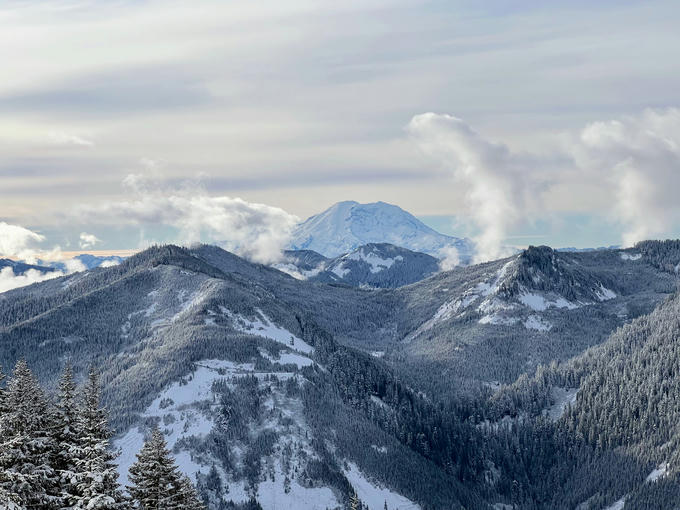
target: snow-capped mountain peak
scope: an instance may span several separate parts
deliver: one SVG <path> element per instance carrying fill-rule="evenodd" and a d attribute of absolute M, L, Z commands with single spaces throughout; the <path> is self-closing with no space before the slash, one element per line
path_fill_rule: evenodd
<path fill-rule="evenodd" d="M 456 247 L 463 259 L 468 257 L 472 249 L 470 241 L 441 234 L 423 223 L 411 214 L 397 206 L 383 202 L 363 204 L 353 201 L 343 201 L 335 204 L 325 211 L 309 218 L 295 228 L 291 248 L 297 250 L 313 250 L 328 257 L 333 257 L 353 251 L 360 246 L 372 243 L 388 243 L 413 250 L 438 256 L 443 248 Z"/>

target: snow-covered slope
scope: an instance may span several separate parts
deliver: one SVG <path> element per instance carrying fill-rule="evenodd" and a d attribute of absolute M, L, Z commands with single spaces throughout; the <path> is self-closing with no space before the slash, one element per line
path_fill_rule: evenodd
<path fill-rule="evenodd" d="M 443 248 L 456 247 L 462 261 L 467 261 L 472 251 L 472 246 L 469 240 L 444 235 L 435 231 L 407 212 L 397 206 L 381 202 L 362 204 L 352 201 L 338 202 L 325 211 L 309 218 L 295 228 L 291 248 L 295 250 L 313 250 L 328 257 L 334 257 L 350 252 L 363 245 L 371 243 L 387 243 L 439 257 Z"/>
<path fill-rule="evenodd" d="M 286 251 L 285 262 L 273 266 L 299 279 L 331 283 L 340 283 L 357 287 L 393 288 L 417 282 L 439 271 L 439 259 L 424 253 L 420 253 L 386 243 L 372 243 L 357 248 L 350 252 L 331 259 L 326 258 L 315 252 L 307 250 L 297 251 Z"/>

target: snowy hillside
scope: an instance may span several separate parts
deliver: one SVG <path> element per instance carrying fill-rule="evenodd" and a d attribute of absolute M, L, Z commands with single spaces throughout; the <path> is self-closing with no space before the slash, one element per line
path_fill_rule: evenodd
<path fill-rule="evenodd" d="M 326 258 L 315 252 L 307 250 L 297 251 L 286 251 L 285 262 L 272 266 L 299 279 L 330 283 L 341 283 L 356 287 L 393 288 L 417 282 L 439 271 L 439 260 L 432 256 L 385 243 L 372 243 L 357 248 L 349 253 L 330 259 Z"/>
<path fill-rule="evenodd" d="M 296 227 L 290 247 L 294 250 L 313 250 L 327 257 L 334 257 L 350 252 L 359 247 L 371 243 L 388 243 L 415 251 L 429 254 L 436 257 L 440 256 L 442 249 L 450 247 L 456 248 L 462 261 L 468 261 L 473 250 L 470 240 L 447 236 L 439 233 L 424 224 L 412 215 L 397 206 L 381 202 L 362 204 L 352 201 L 338 202 L 325 211 L 309 218 Z"/>

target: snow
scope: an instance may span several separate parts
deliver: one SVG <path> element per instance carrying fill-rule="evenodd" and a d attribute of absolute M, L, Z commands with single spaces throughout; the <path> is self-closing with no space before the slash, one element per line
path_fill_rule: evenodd
<path fill-rule="evenodd" d="M 605 510 L 623 510 L 625 503 L 625 495 L 624 497 L 618 500 L 611 505 L 604 509 Z"/>
<path fill-rule="evenodd" d="M 346 256 L 345 258 L 350 260 L 363 261 L 370 265 L 369 271 L 375 274 L 385 269 L 389 269 L 396 261 L 403 261 L 403 256 L 399 255 L 393 258 L 383 258 L 378 254 L 373 251 L 366 252 L 366 248 L 362 247 Z"/>
<path fill-rule="evenodd" d="M 223 306 L 219 306 L 222 313 L 228 316 L 232 319 L 233 325 L 237 330 L 250 334 L 267 338 L 285 345 L 291 349 L 301 352 L 305 354 L 309 354 L 313 352 L 313 347 L 288 331 L 274 324 L 261 310 L 257 309 L 256 311 L 259 318 L 252 320 L 234 314 Z"/>
<path fill-rule="evenodd" d="M 596 293 L 597 296 L 600 301 L 604 301 L 612 299 L 617 297 L 616 293 L 615 293 L 611 290 L 606 288 L 601 284 L 600 283 L 600 288 Z"/>
<path fill-rule="evenodd" d="M 648 482 L 655 482 L 666 475 L 668 467 L 668 463 L 662 463 L 648 475 L 645 481 Z"/>
<path fill-rule="evenodd" d="M 479 293 L 484 296 L 488 296 L 497 292 L 506 274 L 508 269 L 512 266 L 516 259 L 512 259 L 501 267 L 497 272 L 494 280 L 491 284 L 483 282 L 476 285 Z"/>
<path fill-rule="evenodd" d="M 620 256 L 622 260 L 636 261 L 637 260 L 641 259 L 642 255 L 643 254 L 638 253 L 632 254 L 625 253 L 621 253 Z"/>
<path fill-rule="evenodd" d="M 513 325 L 517 323 L 521 319 L 514 317 L 509 317 L 503 316 L 499 314 L 490 314 L 482 317 L 478 322 L 481 324 L 504 325 Z"/>
<path fill-rule="evenodd" d="M 364 475 L 354 463 L 348 463 L 349 469 L 343 470 L 346 477 L 353 487 L 361 501 L 368 506 L 369 510 L 383 510 L 385 502 L 390 510 L 419 510 L 420 506 L 406 498 L 386 488 L 381 487 L 370 481 Z"/>
<path fill-rule="evenodd" d="M 279 359 L 277 362 L 281 364 L 295 364 L 299 368 L 309 366 L 313 364 L 313 361 L 309 358 L 298 353 L 292 353 L 286 352 L 280 354 Z"/>
<path fill-rule="evenodd" d="M 552 324 L 535 314 L 532 314 L 525 320 L 524 325 L 526 329 L 531 329 L 539 331 L 548 331 L 552 328 Z"/>
<path fill-rule="evenodd" d="M 264 510 L 323 510 L 341 507 L 339 503 L 331 489 L 326 487 L 312 488 L 302 487 L 292 476 L 290 480 L 290 491 L 286 493 L 283 483 L 285 476 L 277 460 L 274 467 L 274 482 L 270 478 L 259 483 L 257 498 Z M 227 498 L 239 503 L 250 500 L 250 495 L 244 486 L 244 481 L 230 483 Z"/>
<path fill-rule="evenodd" d="M 370 398 L 372 402 L 373 402 L 380 407 L 384 409 L 389 409 L 389 406 L 381 399 L 377 396 L 375 395 L 371 395 Z"/>
<path fill-rule="evenodd" d="M 563 415 L 567 408 L 567 406 L 572 406 L 575 404 L 578 391 L 578 388 L 574 389 L 570 388 L 571 389 L 557 387 L 553 387 L 551 391 L 552 396 L 555 402 L 552 406 L 548 407 L 544 412 L 550 420 L 555 421 L 559 419 Z"/>
<path fill-rule="evenodd" d="M 574 303 L 567 300 L 562 297 L 557 297 L 553 302 L 541 295 L 525 291 L 520 294 L 519 299 L 521 303 L 535 311 L 544 311 L 551 307 L 573 309 L 577 308 L 582 305 L 578 303 Z"/>
<path fill-rule="evenodd" d="M 212 385 L 216 380 L 224 378 L 228 374 L 232 375 L 251 372 L 254 368 L 253 364 L 238 364 L 230 361 L 218 360 L 205 360 L 197 364 L 196 370 L 188 377 L 183 378 L 184 384 L 180 381 L 175 382 L 160 394 L 140 416 L 145 417 L 155 417 L 172 416 L 175 422 L 161 425 L 161 430 L 169 432 L 164 436 L 171 450 L 181 437 L 195 436 L 203 436 L 211 430 L 213 423 L 198 410 L 187 408 L 199 402 L 212 399 Z M 118 459 L 119 473 L 119 481 L 124 486 L 128 481 L 127 476 L 129 468 L 136 460 L 136 455 L 144 444 L 144 437 L 137 428 L 132 428 L 122 437 L 114 442 L 114 447 L 121 450 L 121 455 Z M 195 474 L 200 467 L 186 455 L 178 459 L 182 471 Z M 172 404 L 162 407 L 161 403 L 172 400 Z"/>
<path fill-rule="evenodd" d="M 397 206 L 381 202 L 366 204 L 362 204 L 352 201 L 346 201 L 335 204 L 325 211 L 309 218 L 294 229 L 290 249 L 310 249 L 329 257 L 336 257 L 353 251 L 359 247 L 371 243 L 389 243 L 415 251 L 427 253 L 437 257 L 442 248 L 453 246 L 462 254 L 469 255 L 472 251 L 472 245 L 468 240 L 455 238 L 438 233 L 407 212 Z"/>
<path fill-rule="evenodd" d="M 344 278 L 350 271 L 350 269 L 344 268 L 344 264 L 340 263 L 334 266 L 331 270 L 331 272 L 335 274 L 340 278 Z"/>

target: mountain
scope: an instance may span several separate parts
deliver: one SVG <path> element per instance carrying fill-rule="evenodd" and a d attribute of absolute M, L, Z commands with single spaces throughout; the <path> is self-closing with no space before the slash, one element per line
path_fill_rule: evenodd
<path fill-rule="evenodd" d="M 290 250 L 313 250 L 327 257 L 335 257 L 352 251 L 361 246 L 371 243 L 388 243 L 414 251 L 426 253 L 436 257 L 441 257 L 441 250 L 450 247 L 456 248 L 462 261 L 469 261 L 473 250 L 472 243 L 467 239 L 456 238 L 438 233 L 407 212 L 397 206 L 381 202 L 362 204 L 352 201 L 338 202 L 322 213 L 313 216 L 297 226 L 293 233 Z"/>
<path fill-rule="evenodd" d="M 388 418 L 399 405 L 421 406 L 425 415 L 435 415 L 433 406 L 399 381 L 381 361 L 340 345 L 314 321 L 313 315 L 290 300 L 281 299 L 271 290 L 293 291 L 301 300 L 312 299 L 328 285 L 298 281 L 274 269 L 247 262 L 216 247 L 202 246 L 191 250 L 171 246 L 146 250 L 116 266 L 66 276 L 49 282 L 0 294 L 0 360 L 5 368 L 24 357 L 45 383 L 52 384 L 68 358 L 81 377 L 90 363 L 98 364 L 105 382 L 104 397 L 118 435 L 114 445 L 121 450 L 121 481 L 151 426 L 160 424 L 182 470 L 204 482 L 215 465 L 223 500 L 246 501 L 255 495 L 265 509 L 286 508 L 310 509 L 344 507 L 354 489 L 373 508 L 381 508 L 386 501 L 389 508 L 462 508 L 463 504 L 477 508 L 478 497 L 449 472 L 411 448 L 403 439 L 412 426 L 410 416 Z M 345 288 L 331 293 L 340 304 L 347 292 L 362 292 Z M 460 435 L 451 428 L 442 439 L 450 442 Z"/>
<path fill-rule="evenodd" d="M 632 249 L 568 253 L 535 246 L 507 259 L 441 272 L 416 283 L 394 289 L 368 289 L 296 279 L 271 267 L 252 263 L 214 246 L 152 248 L 127 259 L 117 266 L 78 273 L 0 294 L 0 363 L 6 369 L 23 357 L 46 384 L 53 384 L 68 358 L 81 378 L 91 363 L 101 367 L 105 401 L 116 429 L 122 479 L 149 428 L 159 424 L 183 472 L 197 477 L 215 509 L 218 499 L 240 501 L 255 497 L 265 509 L 346 507 L 353 491 L 371 508 L 482 508 L 604 508 L 626 495 L 630 502 L 659 501 L 659 494 L 671 494 L 668 505 L 647 507 L 671 509 L 680 502 L 671 495 L 677 484 L 675 409 L 678 377 L 676 292 L 680 265 L 680 242 L 644 242 Z M 299 255 L 312 267 L 323 259 L 311 252 Z M 645 485 L 654 472 L 659 485 Z"/>
<path fill-rule="evenodd" d="M 68 268 L 79 267 L 83 267 L 87 270 L 99 267 L 108 267 L 119 264 L 124 260 L 124 257 L 110 255 L 112 256 L 99 256 L 88 254 L 81 254 L 74 257 L 69 261 L 40 261 L 41 265 L 65 272 L 70 272 Z"/>
<path fill-rule="evenodd" d="M 14 275 L 22 275 L 31 270 L 37 271 L 41 273 L 46 273 L 54 271 L 53 268 L 40 265 L 29 264 L 22 262 L 9 259 L 0 259 L 0 270 L 3 270 L 5 268 L 11 268 Z"/>
<path fill-rule="evenodd" d="M 385 243 L 372 243 L 360 247 L 346 254 L 330 259 L 310 250 L 284 252 L 285 262 L 274 267 L 295 276 L 318 282 L 339 283 L 357 287 L 393 288 L 417 282 L 439 271 L 439 260 L 432 256 Z"/>

